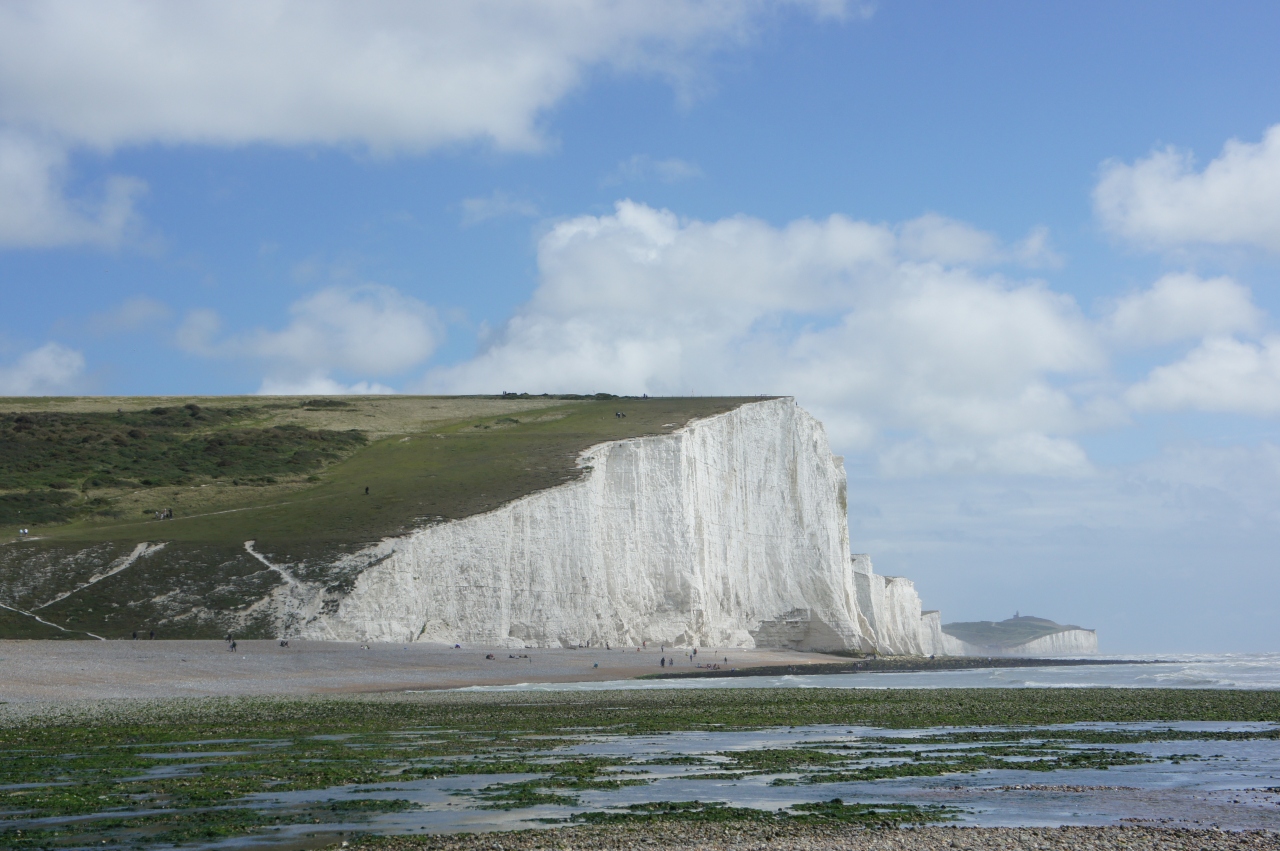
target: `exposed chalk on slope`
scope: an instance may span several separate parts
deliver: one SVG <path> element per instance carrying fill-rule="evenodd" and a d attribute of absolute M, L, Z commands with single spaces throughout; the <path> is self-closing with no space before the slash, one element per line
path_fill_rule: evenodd
<path fill-rule="evenodd" d="M 251 540 L 244 543 L 244 549 L 251 555 L 269 569 L 275 572 L 283 578 L 287 585 L 292 586 L 298 586 L 299 582 L 296 578 L 282 567 L 273 563 L 253 548 L 255 541 Z"/>
<path fill-rule="evenodd" d="M 111 563 L 107 570 L 93 576 L 85 582 L 70 590 L 62 593 L 34 608 L 33 612 L 45 608 L 69 597 L 76 593 L 120 572 L 134 564 L 138 559 L 157 552 L 165 547 L 166 541 L 155 544 L 143 542 L 136 545 L 130 553 Z"/>
<path fill-rule="evenodd" d="M 93 638 L 105 642 L 105 638 L 94 633 L 84 630 L 72 630 L 47 620 L 38 615 L 33 612 L 0 603 L 1 608 L 32 618 L 42 624 L 52 627 L 69 634 L 76 634 L 87 635 Z"/>
<path fill-rule="evenodd" d="M 582 643 L 754 646 L 752 632 L 798 608 L 807 611 L 800 641 L 807 647 L 876 650 L 877 644 L 860 619 L 849 555 L 843 462 L 831 454 L 823 426 L 789 399 L 771 399 L 691 423 L 670 434 L 604 443 L 579 456 L 588 473 L 578 480 L 516 500 L 489 513 L 426 528 L 407 536 L 386 540 L 351 557 L 382 562 L 360 573 L 349 593 L 322 605 L 319 587 L 305 605 L 295 593 L 278 593 L 281 610 L 293 613 L 298 635 L 351 640 L 426 640 L 510 645 L 571 646 Z"/>

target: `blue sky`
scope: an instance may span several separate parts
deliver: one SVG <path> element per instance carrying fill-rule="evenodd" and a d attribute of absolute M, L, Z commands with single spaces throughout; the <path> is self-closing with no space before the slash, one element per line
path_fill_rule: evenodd
<path fill-rule="evenodd" d="M 851 536 L 884 573 L 907 575 L 946 620 L 1006 617 L 1017 609 L 1099 628 L 1104 652 L 1279 649 L 1280 300 L 1280 12 L 1273 3 L 691 2 L 676 0 L 512 4 L 480 0 L 466 4 L 0 2 L 0 393 L 478 392 L 788 393 L 822 418 L 850 470 Z"/>

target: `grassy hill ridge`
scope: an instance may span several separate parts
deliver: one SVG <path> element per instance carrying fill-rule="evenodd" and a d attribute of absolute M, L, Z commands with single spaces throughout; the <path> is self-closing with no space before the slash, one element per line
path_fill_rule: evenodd
<path fill-rule="evenodd" d="M 29 500 L 60 513 L 39 521 L 5 513 L 0 550 L 0 637 L 116 637 L 154 628 L 167 637 L 211 637 L 233 627 L 240 635 L 271 634 L 273 613 L 258 605 L 282 579 L 243 547 L 246 540 L 274 563 L 287 564 L 295 575 L 339 590 L 354 577 L 334 571 L 334 560 L 371 542 L 436 521 L 470 516 L 583 475 L 576 462 L 581 451 L 604 441 L 669 433 L 693 419 L 722 413 L 757 398 L 502 397 L 277 397 L 0 400 L 0 510 L 30 511 Z M 123 569 L 55 602 L 49 602 L 119 564 L 143 541 L 166 543 Z M 29 525 L 35 539 L 18 540 L 17 527 Z M 172 508 L 174 519 L 156 520 L 155 511 Z M 34 614 L 75 633 L 66 633 L 35 620 Z"/>

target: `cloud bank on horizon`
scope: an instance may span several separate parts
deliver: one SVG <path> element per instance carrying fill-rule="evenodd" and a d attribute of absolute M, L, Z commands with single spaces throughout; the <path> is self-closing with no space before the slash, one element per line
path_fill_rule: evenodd
<path fill-rule="evenodd" d="M 852 498 L 855 530 L 925 583 L 976 606 L 946 559 L 990 560 L 994 542 L 1010 551 L 1006 572 L 1043 558 L 1043 575 L 1065 576 L 1073 530 L 1090 530 L 1083 545 L 1127 554 L 1224 547 L 1253 566 L 1275 541 L 1280 475 L 1280 340 L 1272 285 L 1280 248 L 1280 105 L 1240 81 L 1267 78 L 1242 57 L 1238 76 L 1211 81 L 1265 118 L 1215 121 L 1219 136 L 1169 145 L 1209 107 L 1153 114 L 1080 106 L 1071 57 L 1053 58 L 1046 35 L 1084 45 L 1099 25 L 1141 27 L 1141 15 L 1109 11 L 980 13 L 828 0 L 599 0 L 511 3 L 73 2 L 0 3 L 0 268 L 14 302 L 0 334 L 0 394 L 88 392 L 445 393 L 792 394 L 824 420 L 867 499 Z M 1044 132 L 1025 103 L 1051 99 L 1093 133 Z M 1035 190 L 1012 193 L 963 181 L 971 170 L 993 185 L 1022 158 Z M 988 57 L 1031 69 L 1015 44 L 1042 44 L 1046 59 L 1022 82 Z M 944 68 L 936 57 L 968 37 L 972 61 Z M 1246 13 L 1210 25 L 1251 32 L 1267 30 Z M 1103 69 L 1114 78 L 1159 87 L 1124 64 Z M 944 181 L 920 179 L 934 160 L 949 164 Z M 1280 650 L 1280 632 L 1259 627 L 1252 634 Z M 1177 23 L 1193 41 L 1204 20 Z M 987 101 L 1008 126 L 993 132 Z M 1136 584 L 1146 572 L 1110 566 Z"/>

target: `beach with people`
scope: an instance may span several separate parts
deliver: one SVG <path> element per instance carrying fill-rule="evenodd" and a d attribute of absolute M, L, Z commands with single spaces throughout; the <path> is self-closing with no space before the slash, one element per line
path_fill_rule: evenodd
<path fill-rule="evenodd" d="M 275 695 L 283 696 L 449 689 L 529 683 L 565 683 L 620 680 L 667 671 L 699 672 L 699 663 L 668 648 L 537 648 L 519 649 L 415 643 L 404 644 L 309 641 L 234 638 L 223 640 L 71 641 L 0 641 L 0 664 L 5 672 L 0 682 L 0 701 Z M 847 660 L 824 654 L 765 649 L 707 648 L 701 657 L 714 657 L 720 665 L 741 668 L 837 664 Z M 670 667 L 659 664 L 666 657 Z"/>

